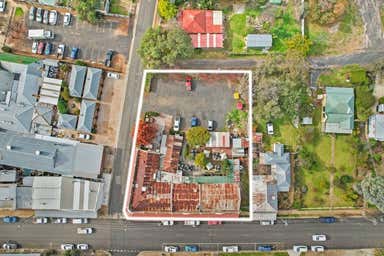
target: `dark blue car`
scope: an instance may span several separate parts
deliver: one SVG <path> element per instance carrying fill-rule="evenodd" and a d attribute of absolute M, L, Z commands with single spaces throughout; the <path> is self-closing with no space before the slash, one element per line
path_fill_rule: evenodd
<path fill-rule="evenodd" d="M 48 42 L 45 47 L 44 55 L 45 54 L 46 55 L 50 55 L 52 50 L 52 44 Z"/>
<path fill-rule="evenodd" d="M 191 122 L 191 126 L 194 127 L 198 125 L 198 121 L 197 117 L 192 117 Z"/>
<path fill-rule="evenodd" d="M 15 216 L 7 216 L 3 217 L 4 224 L 5 223 L 13 223 L 17 222 L 17 217 Z"/>
<path fill-rule="evenodd" d="M 73 59 L 76 59 L 78 54 L 79 48 L 73 47 L 71 51 L 71 55 L 69 56 Z"/>
<path fill-rule="evenodd" d="M 336 222 L 336 218 L 334 217 L 320 217 L 319 220 L 321 223 L 334 223 Z"/>
<path fill-rule="evenodd" d="M 257 250 L 260 251 L 272 251 L 273 249 L 274 248 L 270 245 L 259 245 L 258 247 L 257 245 Z"/>
<path fill-rule="evenodd" d="M 186 252 L 196 252 L 198 251 L 198 247 L 195 245 L 186 245 L 184 249 Z"/>

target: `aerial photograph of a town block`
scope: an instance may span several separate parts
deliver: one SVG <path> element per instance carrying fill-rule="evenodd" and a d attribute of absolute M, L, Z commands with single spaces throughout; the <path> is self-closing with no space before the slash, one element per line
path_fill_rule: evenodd
<path fill-rule="evenodd" d="M 384 0 L 0 0 L 0 256 L 340 256 L 384 256 Z"/>

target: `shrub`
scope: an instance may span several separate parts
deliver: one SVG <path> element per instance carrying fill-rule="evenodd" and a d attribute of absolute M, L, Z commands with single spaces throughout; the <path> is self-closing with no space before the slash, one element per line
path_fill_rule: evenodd
<path fill-rule="evenodd" d="M 379 98 L 378 103 L 380 104 L 384 104 L 384 97 L 380 97 L 382 98 Z"/>
<path fill-rule="evenodd" d="M 3 46 L 2 49 L 2 51 L 8 53 L 12 53 L 12 48 L 8 46 Z"/>
<path fill-rule="evenodd" d="M 69 88 L 67 87 L 63 87 L 62 91 L 61 91 L 60 95 L 63 99 L 64 100 L 68 102 L 70 99 L 71 98 L 69 94 Z"/>
<path fill-rule="evenodd" d="M 87 65 L 84 61 L 78 60 L 77 60 L 73 63 L 76 65 L 83 66 L 87 66 Z"/>
<path fill-rule="evenodd" d="M 158 11 L 160 16 L 166 21 L 171 19 L 175 17 L 177 13 L 177 8 L 175 4 L 173 4 L 168 0 L 159 0 L 158 5 Z"/>
<path fill-rule="evenodd" d="M 206 158 L 205 154 L 202 152 L 200 153 L 198 153 L 195 158 L 195 162 L 194 160 L 195 165 L 199 166 L 199 167 L 203 168 L 207 165 L 208 161 Z"/>
<path fill-rule="evenodd" d="M 195 127 L 193 127 L 188 130 L 186 134 L 187 143 L 193 147 L 196 146 L 202 146 L 206 144 L 210 138 L 210 134 L 206 128 L 199 126 Z"/>
<path fill-rule="evenodd" d="M 66 101 L 61 98 L 60 98 L 58 102 L 58 105 L 57 105 L 59 113 L 63 114 L 67 114 L 68 112 L 68 106 Z"/>

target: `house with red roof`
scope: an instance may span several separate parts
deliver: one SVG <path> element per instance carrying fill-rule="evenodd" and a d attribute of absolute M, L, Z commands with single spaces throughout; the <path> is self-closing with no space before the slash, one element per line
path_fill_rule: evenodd
<path fill-rule="evenodd" d="M 223 34 L 224 30 L 223 23 L 223 15 L 221 11 L 203 10 L 183 10 L 179 18 L 179 21 L 183 30 L 187 32 L 190 36 L 192 40 L 193 48 L 223 48 L 224 35 Z"/>

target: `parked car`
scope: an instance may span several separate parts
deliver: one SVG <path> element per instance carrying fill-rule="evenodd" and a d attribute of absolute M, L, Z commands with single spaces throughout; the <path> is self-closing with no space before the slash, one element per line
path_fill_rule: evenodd
<path fill-rule="evenodd" d="M 222 252 L 234 253 L 232 252 L 237 252 L 239 251 L 239 247 L 234 245 L 230 246 L 223 246 L 222 250 L 224 251 Z"/>
<path fill-rule="evenodd" d="M 325 251 L 325 247 L 324 246 L 314 245 L 315 246 L 311 246 L 311 251 L 316 252 L 324 252 Z"/>
<path fill-rule="evenodd" d="M 376 108 L 377 112 L 382 113 L 384 112 L 384 104 L 378 104 Z"/>
<path fill-rule="evenodd" d="M 111 72 L 107 72 L 107 76 L 108 78 L 119 79 L 120 77 L 121 76 L 117 73 Z"/>
<path fill-rule="evenodd" d="M 186 220 L 188 221 L 184 221 L 184 225 L 191 226 L 195 227 L 200 225 L 200 221 L 198 220 L 194 221 L 196 220 Z"/>
<path fill-rule="evenodd" d="M 56 25 L 57 21 L 57 15 L 58 15 L 56 10 L 53 10 L 49 12 L 49 24 L 52 25 Z"/>
<path fill-rule="evenodd" d="M 214 129 L 214 121 L 212 120 L 208 120 L 207 130 L 209 131 L 213 131 Z"/>
<path fill-rule="evenodd" d="M 86 218 L 74 218 L 76 219 L 72 219 L 72 223 L 75 224 L 86 224 L 88 223 L 88 219 Z"/>
<path fill-rule="evenodd" d="M 113 52 L 114 54 L 113 50 L 109 49 L 106 54 L 105 62 L 105 66 L 110 67 L 111 67 L 112 63 Z"/>
<path fill-rule="evenodd" d="M 79 48 L 73 47 L 71 51 L 70 58 L 75 59 L 77 59 L 77 55 L 78 55 Z"/>
<path fill-rule="evenodd" d="M 6 1 L 4 0 L 0 0 L 0 12 L 5 12 L 6 5 Z"/>
<path fill-rule="evenodd" d="M 29 20 L 31 21 L 35 19 L 36 8 L 34 6 L 30 6 L 32 7 L 29 9 Z"/>
<path fill-rule="evenodd" d="M 299 252 L 299 253 L 303 252 L 307 252 L 308 251 L 308 247 L 305 245 L 294 245 L 293 247 L 293 251 L 295 252 Z"/>
<path fill-rule="evenodd" d="M 42 22 L 43 14 L 43 10 L 41 8 L 37 8 L 36 13 L 36 21 L 41 23 Z"/>
<path fill-rule="evenodd" d="M 75 248 L 73 244 L 61 244 L 61 250 L 73 250 Z"/>
<path fill-rule="evenodd" d="M 52 222 L 55 224 L 66 224 L 67 222 L 67 218 L 57 218 Z"/>
<path fill-rule="evenodd" d="M 89 245 L 87 244 L 77 244 L 76 247 L 76 249 L 84 251 L 84 250 L 88 250 L 89 249 Z"/>
<path fill-rule="evenodd" d="M 208 225 L 220 225 L 223 223 L 220 221 L 208 221 Z"/>
<path fill-rule="evenodd" d="M 312 240 L 315 241 L 325 241 L 327 240 L 326 235 L 322 234 L 314 234 L 316 235 L 312 235 Z"/>
<path fill-rule="evenodd" d="M 273 123 L 272 122 L 268 122 L 267 125 L 267 134 L 269 135 L 273 135 L 274 134 L 274 130 Z"/>
<path fill-rule="evenodd" d="M 62 59 L 64 55 L 65 51 L 65 45 L 63 44 L 59 44 L 57 48 L 57 52 L 56 55 L 57 53 L 57 58 L 58 58 Z"/>
<path fill-rule="evenodd" d="M 91 228 L 77 228 L 77 234 L 91 234 L 93 233 L 93 229 Z"/>
<path fill-rule="evenodd" d="M 78 137 L 79 139 L 90 140 L 91 139 L 91 135 L 87 134 L 79 133 Z"/>
<path fill-rule="evenodd" d="M 45 46 L 45 43 L 43 42 L 39 42 L 37 52 L 37 54 L 41 54 L 39 55 L 43 54 Z"/>
<path fill-rule="evenodd" d="M 257 245 L 257 250 L 260 251 L 271 251 L 273 250 L 273 246 L 271 245 L 259 245 L 258 247 Z"/>
<path fill-rule="evenodd" d="M 43 22 L 44 24 L 48 24 L 49 22 L 49 10 L 43 10 Z"/>
<path fill-rule="evenodd" d="M 33 41 L 32 46 L 32 50 L 30 51 L 34 54 L 36 54 L 38 50 L 38 42 L 37 41 Z"/>
<path fill-rule="evenodd" d="M 321 223 L 334 223 L 336 222 L 336 218 L 334 217 L 320 217 L 319 220 Z"/>
<path fill-rule="evenodd" d="M 7 216 L 3 217 L 3 222 L 6 223 L 16 223 L 18 220 L 19 219 L 15 216 Z"/>
<path fill-rule="evenodd" d="M 71 13 L 65 13 L 63 17 L 63 25 L 65 26 L 69 26 L 71 22 Z"/>
<path fill-rule="evenodd" d="M 19 248 L 18 247 L 18 244 L 16 242 L 12 241 L 8 241 L 2 245 L 2 248 L 6 250 L 15 249 Z"/>
<path fill-rule="evenodd" d="M 194 116 L 191 118 L 191 127 L 196 127 L 198 124 L 198 118 Z"/>
<path fill-rule="evenodd" d="M 45 47 L 44 54 L 46 55 L 50 55 L 52 50 L 52 43 L 50 43 L 48 42 Z"/>
<path fill-rule="evenodd" d="M 274 221 L 272 220 L 262 220 L 264 221 L 260 221 L 260 225 L 265 226 L 270 225 L 274 225 Z"/>
<path fill-rule="evenodd" d="M 48 222 L 48 218 L 44 217 L 38 217 L 34 219 L 34 223 L 37 224 L 47 224 Z"/>
<path fill-rule="evenodd" d="M 176 118 L 175 116 L 174 122 L 173 129 L 175 132 L 179 132 L 180 129 L 181 119 L 178 115 Z"/>
<path fill-rule="evenodd" d="M 192 77 L 188 76 L 187 75 L 185 83 L 186 89 L 187 91 L 191 91 L 192 89 Z"/>
<path fill-rule="evenodd" d="M 185 245 L 184 250 L 184 251 L 189 252 L 197 252 L 198 250 L 198 246 L 196 245 Z"/>
<path fill-rule="evenodd" d="M 165 246 L 164 249 L 165 252 L 175 252 L 179 251 L 179 247 L 177 246 Z"/>
<path fill-rule="evenodd" d="M 169 220 L 167 221 L 163 221 L 161 222 L 163 226 L 173 226 L 174 225 L 174 221 L 173 220 Z"/>

